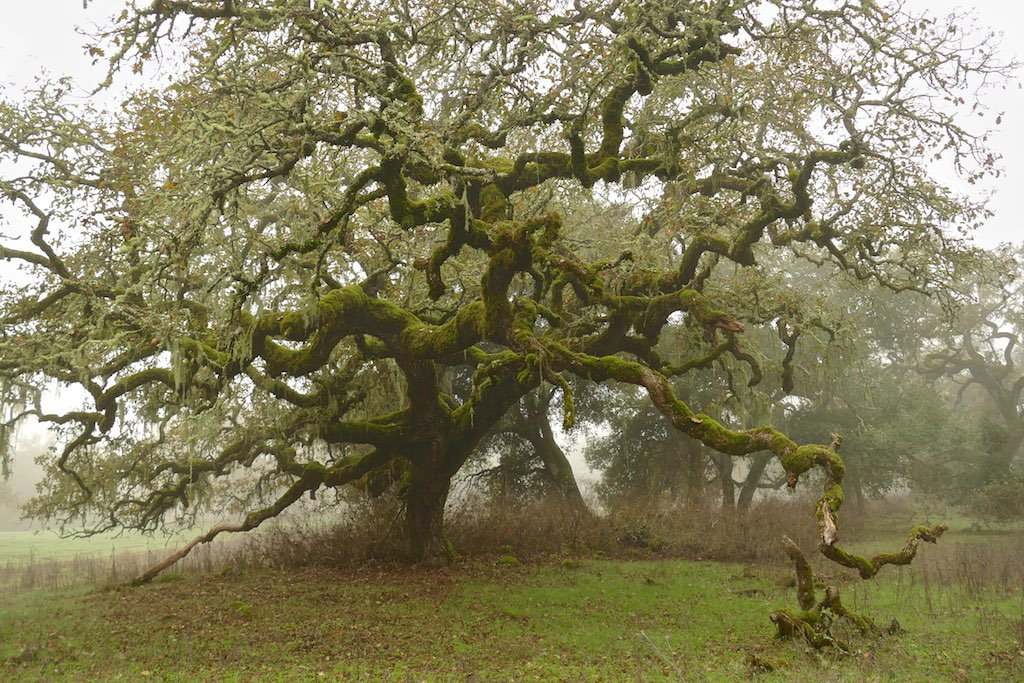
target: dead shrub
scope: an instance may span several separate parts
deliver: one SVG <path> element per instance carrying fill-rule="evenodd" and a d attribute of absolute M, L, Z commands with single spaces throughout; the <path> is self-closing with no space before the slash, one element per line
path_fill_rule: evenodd
<path fill-rule="evenodd" d="M 401 557 L 404 548 L 400 523 L 401 505 L 392 496 L 347 503 L 344 511 L 336 515 L 291 520 L 267 526 L 244 540 L 228 555 L 227 564 L 237 570 L 256 568 L 291 569 L 310 567 L 324 567 L 347 568 L 375 560 L 394 560 Z"/>

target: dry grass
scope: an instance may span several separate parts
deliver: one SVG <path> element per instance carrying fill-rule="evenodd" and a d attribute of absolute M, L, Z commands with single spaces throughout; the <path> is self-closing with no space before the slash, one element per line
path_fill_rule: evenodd
<path fill-rule="evenodd" d="M 169 552 L 146 551 L 142 552 L 113 552 L 106 557 L 86 554 L 66 558 L 52 559 L 29 558 L 8 561 L 0 565 L 0 593 L 39 590 L 50 590 L 82 585 L 107 585 L 127 582 L 158 561 Z M 234 555 L 238 543 L 218 542 L 211 545 L 198 548 L 175 566 L 175 571 L 182 573 L 209 573 L 223 569 Z"/>
<path fill-rule="evenodd" d="M 513 560 L 578 557 L 682 558 L 765 564 L 786 563 L 779 542 L 784 534 L 807 546 L 815 546 L 818 532 L 808 501 L 765 501 L 746 514 L 703 508 L 688 508 L 655 503 L 625 506 L 600 514 L 582 514 L 567 507 L 561 499 L 484 501 L 466 496 L 449 509 L 446 521 L 448 536 L 460 557 L 502 557 Z M 370 562 L 400 562 L 403 555 L 400 505 L 380 501 L 353 506 L 345 516 L 330 520 L 322 519 L 274 526 L 236 546 L 224 556 L 225 566 L 237 569 L 351 568 Z M 846 519 L 844 532 L 855 532 L 860 526 Z"/>
<path fill-rule="evenodd" d="M 509 553 L 527 557 L 538 555 L 566 553 L 599 553 L 616 556 L 654 553 L 665 557 L 760 563 L 771 563 L 783 560 L 779 541 L 784 534 L 809 544 L 817 537 L 815 520 L 806 501 L 765 501 L 747 513 L 723 511 L 717 508 L 692 508 L 649 501 L 620 506 L 601 515 L 586 516 L 575 513 L 558 500 L 545 500 L 520 503 L 499 500 L 487 505 L 478 505 L 453 515 L 449 529 L 454 544 L 460 552 L 471 555 Z"/>
<path fill-rule="evenodd" d="M 962 540 L 943 544 L 917 559 L 914 566 L 922 581 L 930 581 L 942 586 L 958 586 L 967 597 L 975 598 L 990 590 L 998 590 L 1009 594 L 1020 590 L 1024 583 L 1024 535 L 1016 531 L 1008 531 L 1001 533 L 965 533 Z"/>
<path fill-rule="evenodd" d="M 760 503 L 750 514 L 726 513 L 716 509 L 685 508 L 655 503 L 629 505 L 598 515 L 582 515 L 567 508 L 561 500 L 511 501 L 464 497 L 447 511 L 448 534 L 459 557 L 499 556 L 519 560 L 559 557 L 663 557 L 759 563 L 783 562 L 779 542 L 783 533 L 811 546 L 817 533 L 806 501 Z M 258 569 L 293 569 L 313 567 L 349 569 L 369 563 L 400 563 L 403 552 L 400 505 L 396 501 L 377 500 L 351 505 L 343 515 L 282 522 L 246 536 L 199 547 L 174 567 L 174 573 L 204 573 Z M 126 582 L 162 557 L 164 552 L 149 551 L 55 560 L 23 559 L 0 564 L 0 590 L 15 591 L 56 588 L 72 585 Z"/>

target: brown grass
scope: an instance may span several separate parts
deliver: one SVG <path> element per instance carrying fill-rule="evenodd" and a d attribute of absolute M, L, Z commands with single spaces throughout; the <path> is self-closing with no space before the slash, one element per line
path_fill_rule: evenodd
<path fill-rule="evenodd" d="M 0 565 L 0 593 L 39 590 L 49 590 L 79 585 L 102 585 L 123 583 L 130 580 L 171 551 L 151 551 L 141 552 L 122 551 L 107 555 L 83 554 L 71 558 L 49 559 L 36 558 L 8 561 Z M 200 547 L 176 565 L 175 571 L 183 573 L 208 573 L 223 569 L 238 543 L 220 541 L 208 546 Z"/>
<path fill-rule="evenodd" d="M 522 560 L 556 556 L 663 557 L 756 563 L 785 563 L 780 541 L 787 534 L 806 547 L 815 546 L 818 532 L 807 501 L 764 501 L 747 514 L 704 508 L 689 508 L 653 503 L 624 506 L 599 515 L 574 512 L 558 499 L 523 501 L 466 499 L 449 509 L 446 521 L 449 537 L 459 557 L 504 556 Z M 238 545 L 225 558 L 228 567 L 241 568 L 295 569 L 311 567 L 350 568 L 369 562 L 400 562 L 403 554 L 400 506 L 395 502 L 370 502 L 351 508 L 347 515 L 333 520 L 320 519 L 272 527 Z M 858 526 L 847 520 L 844 529 L 848 534 Z"/>
<path fill-rule="evenodd" d="M 808 549 L 816 545 L 817 529 L 807 500 L 761 502 L 750 513 L 724 512 L 716 508 L 689 508 L 654 502 L 635 502 L 598 515 L 580 515 L 556 499 L 527 501 L 464 499 L 450 508 L 447 519 L 448 534 L 459 557 L 504 557 L 519 560 L 565 557 L 679 558 L 754 563 L 785 564 L 779 539 L 786 534 Z M 242 537 L 199 547 L 172 569 L 176 573 L 206 573 L 255 569 L 354 568 L 370 563 L 401 563 L 403 552 L 400 504 L 395 501 L 377 500 L 351 505 L 344 515 L 283 522 Z M 83 556 L 67 560 L 31 560 L 0 565 L 0 589 L 20 591 L 80 584 L 120 583 L 129 580 L 169 552 L 121 553 L 105 557 Z M 849 535 L 857 526 L 844 518 L 844 533 Z"/>

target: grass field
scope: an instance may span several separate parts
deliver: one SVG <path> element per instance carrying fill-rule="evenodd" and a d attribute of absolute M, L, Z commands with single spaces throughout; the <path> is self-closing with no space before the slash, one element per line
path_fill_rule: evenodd
<path fill-rule="evenodd" d="M 162 551 L 181 542 L 181 536 L 146 536 L 137 533 L 105 534 L 84 538 L 61 538 L 56 532 L 44 530 L 39 532 L 29 531 L 0 531 L 0 565 L 9 562 L 20 562 L 34 560 L 64 560 L 79 556 L 108 556 L 112 553 Z"/>
<path fill-rule="evenodd" d="M 0 595 L 40 588 L 54 589 L 71 585 L 92 584 L 121 580 L 133 575 L 145 565 L 151 564 L 181 544 L 188 534 L 146 536 L 138 533 L 102 534 L 85 538 L 62 538 L 54 532 L 9 531 L 0 533 Z"/>
<path fill-rule="evenodd" d="M 261 572 L 177 578 L 139 589 L 76 589 L 18 594 L 0 600 L 0 674 L 5 678 L 84 680 L 102 678 L 169 680 L 285 680 L 353 678 L 397 680 L 512 680 L 734 680 L 753 675 L 765 680 L 1024 680 L 1021 634 L 1022 593 L 990 590 L 970 596 L 958 585 L 928 585 L 908 571 L 894 571 L 872 585 L 851 582 L 845 586 L 847 603 L 884 621 L 897 617 L 907 633 L 874 641 L 851 636 L 855 654 L 815 653 L 799 643 L 775 641 L 767 615 L 772 608 L 793 605 L 792 589 L 784 586 L 789 574 L 778 569 L 709 562 L 592 560 L 521 564 L 505 559 L 469 562 L 450 570 L 429 572 L 394 566 L 346 574 L 317 569 L 299 573 Z"/>
<path fill-rule="evenodd" d="M 197 572 L 203 565 L 143 588 L 74 586 L 44 590 L 0 590 L 0 679 L 5 680 L 524 680 L 652 680 L 729 681 L 743 679 L 817 681 L 1024 681 L 1024 534 L 1017 530 L 975 531 L 957 525 L 938 547 L 926 546 L 911 568 L 888 568 L 870 583 L 832 569 L 818 571 L 830 584 L 841 586 L 845 606 L 869 614 L 882 626 L 897 618 L 905 633 L 871 640 L 838 625 L 835 630 L 852 652 L 814 651 L 801 642 L 775 640 L 768 615 L 775 608 L 796 606 L 791 570 L 783 565 L 686 561 L 635 550 L 631 559 L 558 553 L 521 562 L 511 555 L 463 559 L 452 569 L 432 571 L 400 565 L 370 564 L 358 570 L 298 569 L 279 571 L 236 567 L 218 572 Z M 854 546 L 893 548 L 907 527 L 903 519 L 877 518 Z M 78 551 L 52 539 L 29 554 L 49 552 L 55 566 Z M 100 552 L 145 550 L 139 538 L 103 539 Z M 32 548 L 30 538 L 7 536 L 8 548 Z"/>

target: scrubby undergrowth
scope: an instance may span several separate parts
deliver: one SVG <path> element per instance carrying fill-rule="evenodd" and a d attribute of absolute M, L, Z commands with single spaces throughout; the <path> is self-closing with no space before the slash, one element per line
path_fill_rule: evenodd
<path fill-rule="evenodd" d="M 580 515 L 556 498 L 544 500 L 500 500 L 466 503 L 449 509 L 447 533 L 460 559 L 507 557 L 526 562 L 556 557 L 672 558 L 762 563 L 784 563 L 780 540 L 785 533 L 809 550 L 818 542 L 816 526 L 806 513 L 807 500 L 766 501 L 749 514 L 725 512 L 717 508 L 697 508 L 636 501 L 600 515 Z M 173 571 L 187 575 L 258 569 L 302 570 L 310 567 L 353 570 L 369 564 L 404 564 L 406 555 L 400 528 L 400 509 L 396 502 L 382 499 L 351 505 L 343 515 L 287 519 L 238 539 L 199 548 L 175 566 Z M 18 558 L 0 564 L 0 590 L 52 589 L 73 585 L 127 582 L 169 550 L 115 552 L 106 545 L 103 553 Z M 844 519 L 844 529 L 854 538 L 861 526 L 857 519 Z"/>
<path fill-rule="evenodd" d="M 659 503 L 625 505 L 602 514 L 580 514 L 555 498 L 536 501 L 497 500 L 486 504 L 468 503 L 451 509 L 446 522 L 449 539 L 459 557 L 513 556 L 521 560 L 567 555 L 627 558 L 654 557 L 760 563 L 784 563 L 780 540 L 785 533 L 806 548 L 813 548 L 819 540 L 816 522 L 806 514 L 807 500 L 765 501 L 748 514 Z M 313 566 L 351 568 L 370 560 L 399 561 L 404 555 L 398 526 L 399 510 L 382 501 L 354 507 L 344 518 L 279 524 L 235 547 L 227 560 L 235 567 L 289 569 Z M 844 531 L 854 537 L 860 530 L 858 519 L 844 519 Z"/>

